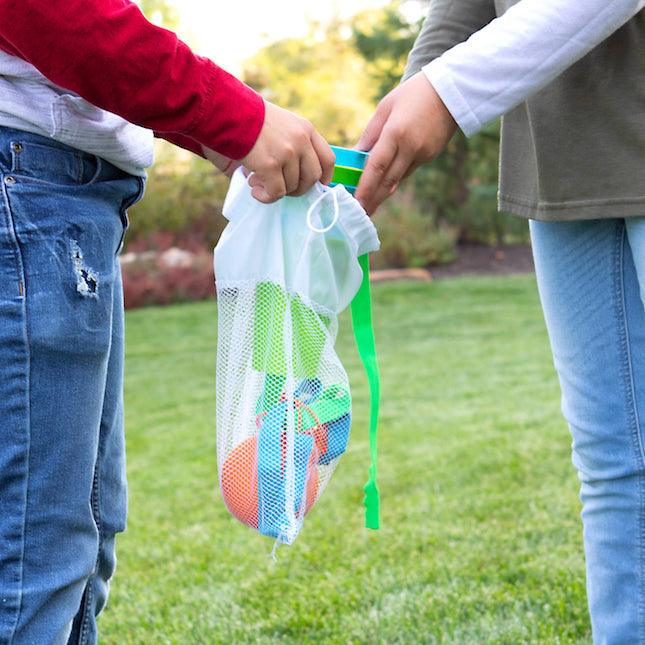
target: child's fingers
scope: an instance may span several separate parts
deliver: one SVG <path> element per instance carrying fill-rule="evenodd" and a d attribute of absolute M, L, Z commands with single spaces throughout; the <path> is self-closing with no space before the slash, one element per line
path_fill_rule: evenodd
<path fill-rule="evenodd" d="M 320 162 L 315 150 L 311 147 L 301 158 L 300 163 L 300 174 L 298 187 L 294 192 L 288 194 L 295 196 L 301 195 L 308 191 L 322 176 L 322 170 Z"/>
<path fill-rule="evenodd" d="M 362 151 L 369 151 L 375 146 L 381 135 L 384 126 L 391 112 L 390 101 L 382 101 L 377 107 L 375 112 L 368 122 L 355 148 Z"/>
<path fill-rule="evenodd" d="M 285 194 L 291 194 L 298 189 L 300 181 L 300 157 L 295 157 L 289 159 L 282 168 L 282 173 L 284 180 L 284 184 L 286 192 Z"/>
<path fill-rule="evenodd" d="M 381 136 L 374 146 L 367 160 L 366 166 L 358 185 L 356 193 L 356 197 L 368 213 L 372 213 L 375 206 L 374 198 L 397 154 L 397 143 L 385 128 Z"/>
<path fill-rule="evenodd" d="M 263 203 L 271 203 L 282 197 L 286 194 L 286 189 L 281 167 L 278 172 L 262 175 L 256 172 L 250 175 L 248 179 L 249 185 L 252 189 L 251 193 L 254 198 Z"/>
<path fill-rule="evenodd" d="M 311 138 L 311 142 L 318 157 L 318 159 L 321 169 L 321 175 L 318 179 L 325 185 L 331 181 L 333 174 L 335 160 L 335 156 L 329 145 L 323 137 L 315 130 Z"/>
<path fill-rule="evenodd" d="M 406 154 L 399 148 L 395 157 L 382 179 L 374 194 L 370 196 L 369 208 L 368 213 L 373 214 L 383 201 L 392 195 L 398 187 L 399 183 L 406 173 L 410 166 L 410 161 Z"/>

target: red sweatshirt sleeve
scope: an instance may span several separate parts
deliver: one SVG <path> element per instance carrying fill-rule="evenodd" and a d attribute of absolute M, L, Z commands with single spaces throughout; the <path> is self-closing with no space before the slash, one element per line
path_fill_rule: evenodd
<path fill-rule="evenodd" d="M 202 144 L 233 159 L 243 158 L 254 145 L 264 122 L 264 102 L 258 94 L 206 58 L 195 55 L 175 34 L 149 22 L 136 5 L 126 0 L 0 0 L 0 48 L 29 62 L 54 83 L 77 94 L 96 106 L 116 114 L 133 123 L 154 130 L 156 134 L 198 153 Z"/>

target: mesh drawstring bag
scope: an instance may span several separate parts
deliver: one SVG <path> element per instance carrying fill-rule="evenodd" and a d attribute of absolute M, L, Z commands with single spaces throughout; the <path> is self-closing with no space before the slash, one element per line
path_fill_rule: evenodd
<path fill-rule="evenodd" d="M 367 342 L 358 345 L 363 361 L 373 345 L 369 315 L 369 288 L 367 253 L 378 249 L 379 242 L 374 225 L 356 200 L 341 185 L 331 188 L 318 184 L 302 197 L 287 197 L 267 206 L 254 199 L 242 170 L 238 169 L 232 179 L 222 212 L 229 221 L 217 245 L 214 256 L 218 306 L 217 395 L 217 445 L 220 488 L 226 506 L 236 519 L 281 543 L 292 544 L 302 526 L 303 519 L 323 491 L 348 443 L 351 420 L 351 397 L 348 377 L 334 349 L 338 326 L 338 314 L 355 300 L 352 313 L 358 340 L 361 328 L 367 332 Z M 376 495 L 375 478 L 375 417 L 373 413 L 373 434 L 372 495 Z"/>

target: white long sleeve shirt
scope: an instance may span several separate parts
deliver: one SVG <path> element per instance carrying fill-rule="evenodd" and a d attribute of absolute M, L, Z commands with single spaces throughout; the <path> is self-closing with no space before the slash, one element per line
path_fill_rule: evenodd
<path fill-rule="evenodd" d="M 423 71 L 464 133 L 469 136 L 479 131 L 486 123 L 510 110 L 549 83 L 604 40 L 645 7 L 645 0 L 521 0 L 505 13 L 475 33 L 466 41 L 453 47 L 424 67 Z"/>

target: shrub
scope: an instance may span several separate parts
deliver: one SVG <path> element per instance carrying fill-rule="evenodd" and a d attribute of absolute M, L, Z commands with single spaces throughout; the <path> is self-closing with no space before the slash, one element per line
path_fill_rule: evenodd
<path fill-rule="evenodd" d="M 202 300 L 215 296 L 215 287 L 211 253 L 203 253 L 195 256 L 190 267 L 171 267 L 165 266 L 156 261 L 142 261 L 122 266 L 125 308 L 130 309 L 150 305 L 162 305 L 178 302 Z"/>
<path fill-rule="evenodd" d="M 422 214 L 411 200 L 404 195 L 387 203 L 374 219 L 381 241 L 381 251 L 374 255 L 374 268 L 414 268 L 449 262 L 455 258 L 456 231 L 445 225 L 437 225 L 431 214 Z"/>
<path fill-rule="evenodd" d="M 130 226 L 124 245 L 124 251 L 163 250 L 172 246 L 180 246 L 189 250 L 212 249 L 227 222 L 220 213 L 228 185 L 228 179 L 213 168 L 209 162 L 164 142 L 158 142 L 155 148 L 156 162 L 149 172 L 145 198 L 129 210 Z"/>
<path fill-rule="evenodd" d="M 501 246 L 507 244 L 525 244 L 529 242 L 529 232 L 527 220 L 498 211 L 497 202 L 497 184 L 480 184 L 473 182 L 469 187 L 469 197 L 463 208 L 459 219 L 463 230 L 468 231 L 465 241 L 476 242 L 488 245 Z"/>

